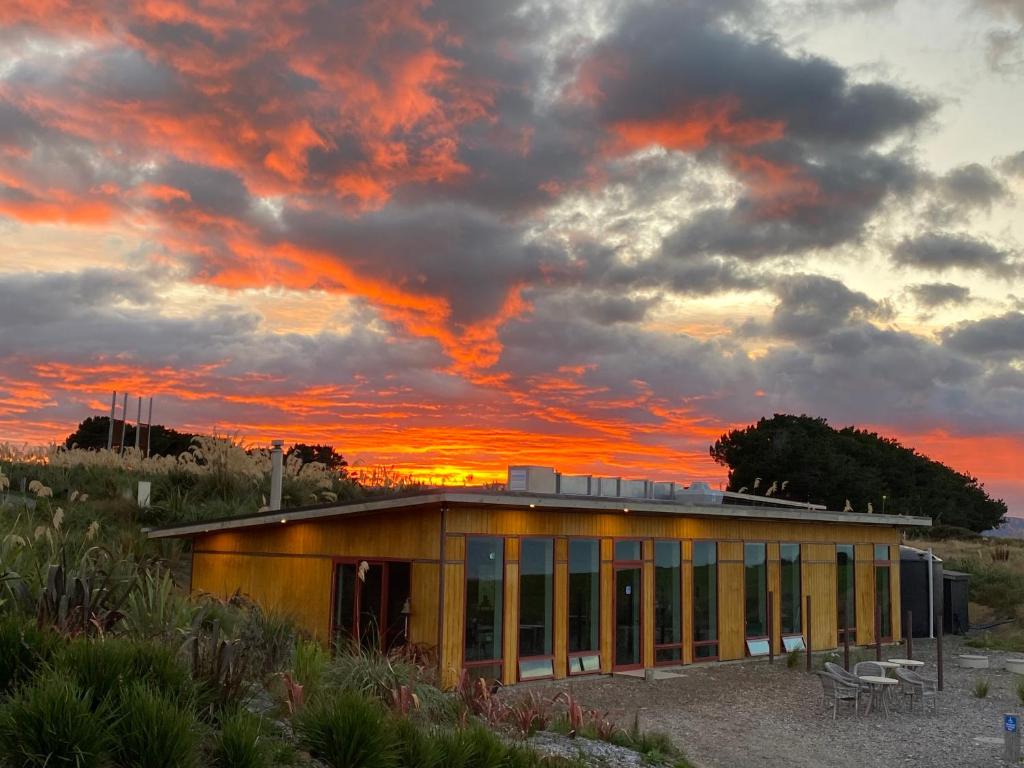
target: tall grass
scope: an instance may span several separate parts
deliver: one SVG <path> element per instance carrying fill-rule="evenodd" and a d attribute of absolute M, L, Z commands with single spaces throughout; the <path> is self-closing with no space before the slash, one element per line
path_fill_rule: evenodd
<path fill-rule="evenodd" d="M 354 691 L 344 691 L 338 694 L 320 696 L 304 707 L 294 719 L 295 730 L 301 744 L 314 756 L 333 768 L 397 768 L 398 756 L 397 743 L 385 710 L 375 701 Z"/>
<path fill-rule="evenodd" d="M 182 706 L 174 700 L 142 682 L 136 681 L 125 685 L 119 696 L 120 701 L 112 721 L 112 728 L 115 758 L 119 768 L 197 768 L 200 763 L 200 736 L 195 716 L 189 707 Z"/>

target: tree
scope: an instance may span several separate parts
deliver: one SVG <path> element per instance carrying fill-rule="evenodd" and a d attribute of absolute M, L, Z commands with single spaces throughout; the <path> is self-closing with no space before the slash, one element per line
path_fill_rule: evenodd
<path fill-rule="evenodd" d="M 825 504 L 831 509 L 842 509 L 848 499 L 856 512 L 865 512 L 870 502 L 876 512 L 928 516 L 937 524 L 953 525 L 979 532 L 999 526 L 1008 510 L 1004 501 L 990 497 L 979 480 L 922 455 L 892 439 L 850 426 L 836 430 L 824 418 L 778 414 L 769 419 L 761 419 L 757 424 L 725 434 L 710 447 L 711 458 L 729 469 L 728 491 L 763 492 L 774 481 L 787 486 L 777 495 L 787 499 Z"/>
<path fill-rule="evenodd" d="M 347 460 L 330 445 L 297 443 L 288 450 L 288 455 L 297 455 L 305 463 L 317 462 L 323 464 L 330 469 L 338 471 L 341 476 L 347 476 Z"/>
<path fill-rule="evenodd" d="M 68 435 L 64 442 L 68 448 L 75 447 L 94 450 L 106 448 L 110 421 L 109 416 L 93 416 L 87 418 L 80 423 L 75 431 Z M 177 455 L 189 449 L 194 435 L 182 432 L 159 425 L 152 425 L 150 437 L 150 455 Z M 125 446 L 134 446 L 136 426 L 128 423 L 125 430 Z"/>

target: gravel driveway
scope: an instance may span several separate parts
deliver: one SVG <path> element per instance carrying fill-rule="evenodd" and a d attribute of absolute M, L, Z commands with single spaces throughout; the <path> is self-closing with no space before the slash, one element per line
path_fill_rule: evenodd
<path fill-rule="evenodd" d="M 552 685 L 559 690 L 570 687 L 587 706 L 609 711 L 630 723 L 638 710 L 642 728 L 667 732 L 697 766 L 704 768 L 865 768 L 901 766 L 928 766 L 932 768 L 954 768 L 1000 765 L 1003 713 L 1024 711 L 1016 697 L 1017 676 L 1003 670 L 1003 660 L 1010 654 L 965 650 L 990 656 L 990 670 L 962 670 L 956 665 L 956 656 L 961 650 L 961 639 L 948 637 L 945 643 L 945 689 L 940 695 L 937 715 L 895 712 L 888 719 L 881 712 L 855 718 L 849 705 L 842 705 L 837 720 L 833 723 L 830 710 L 824 714 L 821 704 L 821 685 L 816 676 L 805 673 L 802 659 L 799 669 L 788 669 L 782 657 L 774 665 L 758 662 L 689 667 L 673 678 L 648 682 L 624 677 L 583 679 Z M 923 674 L 935 677 L 934 643 L 918 640 L 914 644 L 914 657 L 928 662 Z M 973 694 L 974 682 L 983 676 L 992 684 L 987 699 L 977 699 Z M 901 657 L 904 648 L 883 649 L 883 656 Z"/>

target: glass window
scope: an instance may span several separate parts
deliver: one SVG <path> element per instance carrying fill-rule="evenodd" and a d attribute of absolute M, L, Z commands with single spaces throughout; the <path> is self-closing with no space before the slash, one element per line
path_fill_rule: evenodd
<path fill-rule="evenodd" d="M 889 561 L 889 549 L 888 545 L 874 545 L 874 561 Z"/>
<path fill-rule="evenodd" d="M 614 545 L 614 559 L 617 561 L 638 561 L 642 559 L 642 549 L 641 542 L 636 540 L 624 540 L 620 541 L 616 541 Z"/>
<path fill-rule="evenodd" d="M 568 632 L 568 653 L 596 652 L 599 648 L 600 579 L 600 559 L 599 544 L 598 540 L 574 539 L 569 541 L 568 549 L 569 569 Z"/>
<path fill-rule="evenodd" d="M 503 588 L 503 539 L 495 537 L 467 537 L 466 548 L 466 611 L 465 634 L 465 659 L 466 663 L 501 660 Z M 491 665 L 499 670 L 501 665 Z"/>
<path fill-rule="evenodd" d="M 801 609 L 802 605 L 800 559 L 800 545 L 796 543 L 782 543 L 780 547 L 781 604 L 780 629 L 782 635 L 796 635 L 802 633 Z"/>
<path fill-rule="evenodd" d="M 681 617 L 681 562 L 679 542 L 669 541 L 656 541 L 655 546 L 655 618 L 654 622 L 656 657 L 657 662 L 681 661 L 682 628 Z"/>
<path fill-rule="evenodd" d="M 880 633 L 882 639 L 891 639 L 892 635 L 891 613 L 890 572 L 890 566 L 877 566 L 875 570 L 875 578 L 876 600 L 879 607 Z"/>
<path fill-rule="evenodd" d="M 744 543 L 745 599 L 745 636 L 749 638 L 758 638 L 767 637 L 767 586 L 766 545 L 762 543 Z"/>
<path fill-rule="evenodd" d="M 699 541 L 693 543 L 693 577 L 694 655 L 696 659 L 717 658 L 718 653 L 717 582 L 717 546 L 715 542 Z"/>
<path fill-rule="evenodd" d="M 335 645 L 344 646 L 353 640 L 355 625 L 355 606 L 356 568 L 355 564 L 337 564 L 335 571 L 333 631 Z"/>
<path fill-rule="evenodd" d="M 836 546 L 837 590 L 837 613 L 839 642 L 843 640 L 844 627 L 854 632 L 856 625 L 855 592 L 855 571 L 854 546 L 841 544 Z M 851 634 L 851 643 L 855 635 Z"/>
<path fill-rule="evenodd" d="M 553 539 L 522 539 L 520 551 L 520 600 L 519 657 L 552 656 L 553 574 Z"/>

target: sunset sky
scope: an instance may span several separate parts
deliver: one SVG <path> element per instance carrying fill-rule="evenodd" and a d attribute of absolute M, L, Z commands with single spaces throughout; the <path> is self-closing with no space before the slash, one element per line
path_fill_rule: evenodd
<path fill-rule="evenodd" d="M 707 458 L 707 446 L 724 431 L 776 412 L 806 413 L 877 430 L 974 475 L 1024 517 L 1024 2 L 1020 0 L 683 0 L 660 2 L 464 0 L 353 2 L 306 0 L 107 1 L 5 0 L 0 5 L 0 441 L 36 444 L 62 439 L 83 417 L 108 410 L 111 389 L 155 396 L 155 422 L 263 443 L 272 438 L 334 444 L 352 463 L 389 464 L 430 477 L 493 479 L 510 463 L 541 463 L 572 471 L 720 482 L 725 473 Z"/>

